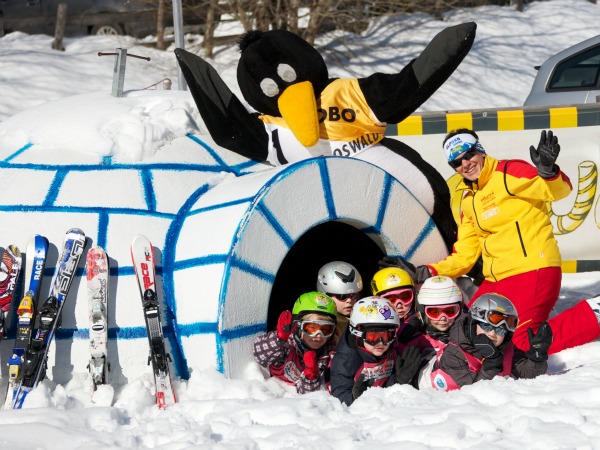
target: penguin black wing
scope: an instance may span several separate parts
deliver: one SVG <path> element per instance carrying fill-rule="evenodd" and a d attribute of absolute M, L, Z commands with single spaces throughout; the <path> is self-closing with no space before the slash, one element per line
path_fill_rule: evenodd
<path fill-rule="evenodd" d="M 459 65 L 470 50 L 474 41 L 477 24 L 472 22 L 446 28 L 436 35 L 419 56 L 410 62 L 400 73 L 394 74 L 375 73 L 365 78 L 359 79 L 359 85 L 370 107 L 380 121 L 388 123 L 399 123 L 411 114 L 435 92 L 450 76 Z"/>
<path fill-rule="evenodd" d="M 258 118 L 256 114 L 251 114 L 229 88 L 211 65 L 198 56 L 179 48 L 174 52 L 201 116 L 211 136 L 218 145 L 248 158 L 259 161 L 267 160 L 268 144 L 268 136 L 262 122 Z"/>

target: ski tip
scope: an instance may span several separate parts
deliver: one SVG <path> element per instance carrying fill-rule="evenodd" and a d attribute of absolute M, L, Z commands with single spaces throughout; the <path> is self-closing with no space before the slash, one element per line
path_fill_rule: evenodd
<path fill-rule="evenodd" d="M 77 228 L 72 228 L 68 230 L 67 230 L 66 234 L 78 234 L 84 237 L 85 237 L 85 234 L 81 229 Z"/>

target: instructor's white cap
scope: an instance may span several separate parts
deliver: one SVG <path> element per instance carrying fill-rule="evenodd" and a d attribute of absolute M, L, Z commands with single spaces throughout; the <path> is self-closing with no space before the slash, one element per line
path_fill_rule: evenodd
<path fill-rule="evenodd" d="M 463 153 L 469 150 L 474 146 L 478 151 L 485 153 L 484 149 L 476 138 L 470 134 L 466 133 L 462 133 L 451 137 L 445 142 L 443 146 L 448 162 L 451 162 Z"/>

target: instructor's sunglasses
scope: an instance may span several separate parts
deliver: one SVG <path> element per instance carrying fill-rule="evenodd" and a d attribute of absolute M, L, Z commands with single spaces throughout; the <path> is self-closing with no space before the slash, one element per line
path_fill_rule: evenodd
<path fill-rule="evenodd" d="M 363 336 L 363 341 L 373 346 L 380 342 L 385 345 L 390 344 L 394 339 L 396 331 L 394 328 L 390 330 L 382 330 L 364 331 Z"/>
<path fill-rule="evenodd" d="M 301 331 L 311 337 L 316 337 L 319 333 L 325 338 L 332 336 L 335 330 L 335 323 L 330 321 L 316 320 L 309 320 L 305 321 L 300 321 Z"/>
<path fill-rule="evenodd" d="M 405 288 L 387 292 L 388 293 L 381 294 L 381 297 L 386 299 L 390 301 L 394 306 L 399 302 L 405 307 L 410 306 L 414 299 L 414 294 L 413 290 L 409 288 Z"/>
<path fill-rule="evenodd" d="M 467 151 L 462 154 L 462 158 L 453 160 L 448 162 L 449 165 L 454 169 L 461 167 L 463 159 L 464 160 L 470 160 L 477 154 L 478 150 L 477 150 L 473 147 Z"/>
<path fill-rule="evenodd" d="M 434 320 L 438 320 L 445 316 L 448 320 L 452 320 L 456 318 L 460 314 L 461 310 L 461 306 L 456 303 L 452 304 L 445 305 L 427 306 L 425 308 L 425 313 L 427 317 Z"/>

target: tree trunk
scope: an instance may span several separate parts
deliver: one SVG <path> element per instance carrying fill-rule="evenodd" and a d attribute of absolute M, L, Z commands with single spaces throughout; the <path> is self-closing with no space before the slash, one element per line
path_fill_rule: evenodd
<path fill-rule="evenodd" d="M 206 57 L 212 57 L 213 53 L 214 45 L 214 33 L 216 26 L 215 16 L 216 9 L 218 5 L 218 0 L 210 0 L 209 6 L 207 11 L 205 27 L 204 32 L 204 36 L 203 45 Z"/>
<path fill-rule="evenodd" d="M 166 49 L 166 45 L 164 39 L 164 31 L 165 25 L 164 27 L 165 9 L 165 0 L 158 0 L 157 21 L 157 31 L 156 33 L 157 37 L 156 48 L 162 50 Z"/>
<path fill-rule="evenodd" d="M 52 45 L 52 49 L 64 51 L 63 42 L 64 32 L 66 24 L 67 8 L 67 3 L 58 3 L 57 16 L 55 31 L 55 37 Z"/>

